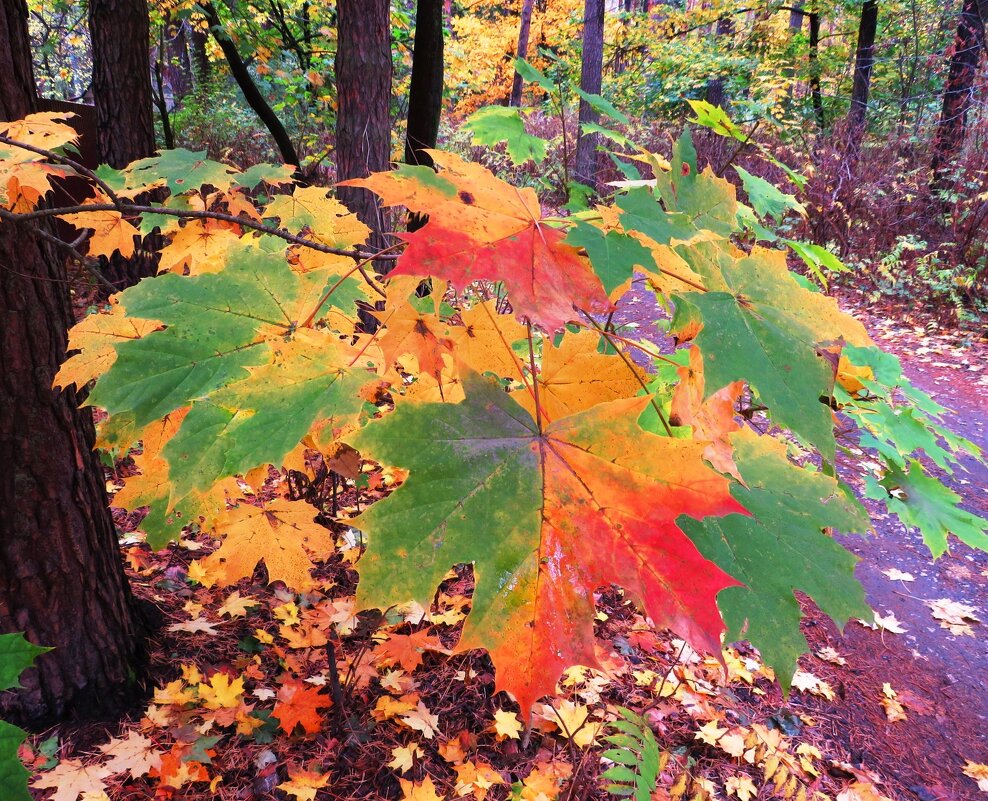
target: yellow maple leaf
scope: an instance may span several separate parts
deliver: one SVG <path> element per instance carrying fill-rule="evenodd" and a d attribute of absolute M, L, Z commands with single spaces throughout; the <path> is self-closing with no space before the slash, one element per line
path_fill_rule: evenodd
<path fill-rule="evenodd" d="M 749 801 L 757 796 L 758 791 L 751 778 L 745 775 L 734 776 L 729 777 L 725 783 L 725 789 L 729 795 L 733 795 L 742 801 Z"/>
<path fill-rule="evenodd" d="M 393 758 L 386 764 L 391 768 L 401 773 L 404 773 L 412 769 L 415 757 L 423 755 L 423 751 L 417 743 L 412 743 L 406 746 L 401 746 L 393 748 L 391 752 Z"/>
<path fill-rule="evenodd" d="M 240 702 L 244 692 L 244 679 L 239 677 L 232 681 L 226 673 L 218 672 L 212 676 L 209 682 L 199 683 L 199 698 L 207 709 L 235 708 Z"/>
<path fill-rule="evenodd" d="M 95 210 L 61 214 L 57 216 L 79 229 L 91 229 L 93 232 L 89 240 L 88 255 L 93 256 L 110 256 L 117 251 L 125 258 L 130 258 L 136 249 L 134 237 L 140 235 L 139 230 L 122 217 L 121 212 L 106 210 Z"/>
<path fill-rule="evenodd" d="M 182 273 L 187 266 L 189 274 L 194 275 L 218 272 L 224 268 L 226 258 L 231 247 L 240 241 L 235 225 L 221 221 L 192 219 L 175 232 L 169 244 L 162 248 L 159 266 L 159 273 L 168 271 Z"/>
<path fill-rule="evenodd" d="M 259 605 L 259 601 L 241 596 L 238 589 L 229 595 L 221 606 L 217 609 L 217 613 L 222 616 L 237 617 L 245 616 L 248 610 Z"/>
<path fill-rule="evenodd" d="M 500 774 L 488 764 L 483 762 L 470 762 L 454 766 L 457 777 L 455 792 L 458 797 L 472 793 L 478 801 L 484 801 L 490 788 L 500 784 L 507 784 Z"/>
<path fill-rule="evenodd" d="M 491 372 L 498 376 L 519 380 L 522 375 L 521 361 L 512 348 L 513 343 L 527 338 L 527 329 L 511 314 L 497 314 L 495 301 L 486 301 L 475 305 L 459 314 L 463 325 L 454 325 L 447 328 L 446 335 L 454 344 L 457 358 L 479 372 Z"/>
<path fill-rule="evenodd" d="M 327 785 L 331 776 L 330 772 L 322 773 L 315 771 L 288 768 L 289 780 L 278 785 L 278 789 L 292 796 L 298 801 L 314 801 L 317 791 Z"/>
<path fill-rule="evenodd" d="M 442 801 L 443 797 L 437 794 L 435 786 L 431 777 L 427 776 L 423 781 L 417 783 L 404 779 L 399 780 L 402 792 L 402 801 Z"/>
<path fill-rule="evenodd" d="M 69 144 L 77 144 L 79 140 L 78 133 L 67 121 L 77 115 L 73 113 L 57 112 L 35 112 L 19 120 L 0 122 L 0 134 L 16 141 L 47 150 L 55 150 Z M 21 151 L 29 154 L 30 158 L 36 159 L 42 157 L 27 151 Z"/>
<path fill-rule="evenodd" d="M 37 789 L 55 789 L 54 794 L 50 796 L 49 801 L 75 801 L 82 793 L 101 793 L 106 787 L 104 780 L 111 774 L 106 765 L 84 765 L 80 759 L 67 759 L 61 761 L 57 766 L 36 776 L 31 786 Z"/>
<path fill-rule="evenodd" d="M 100 751 L 106 756 L 110 757 L 109 761 L 105 763 L 105 767 L 111 775 L 126 771 L 134 780 L 146 775 L 149 771 L 160 767 L 161 761 L 161 753 L 156 748 L 152 740 L 132 730 L 123 738 L 115 738 L 100 746 Z"/>
<path fill-rule="evenodd" d="M 886 682 L 883 685 L 881 703 L 888 720 L 892 722 L 906 721 L 907 717 L 903 705 L 898 699 L 897 693 L 892 687 L 890 683 Z"/>
<path fill-rule="evenodd" d="M 419 731 L 428 739 L 434 738 L 439 732 L 439 720 L 438 715 L 432 714 L 423 702 L 419 701 L 415 708 L 399 718 L 401 722 L 411 729 Z"/>
<path fill-rule="evenodd" d="M 542 715 L 547 720 L 557 725 L 564 737 L 580 747 L 585 747 L 592 744 L 603 726 L 602 722 L 591 718 L 591 711 L 588 707 L 574 702 L 568 699 L 564 699 L 553 705 L 546 704 L 542 708 Z"/>
<path fill-rule="evenodd" d="M 69 330 L 67 351 L 80 351 L 62 364 L 53 382 L 54 388 L 63 388 L 73 384 L 80 388 L 109 370 L 117 358 L 115 346 L 123 342 L 140 339 L 163 326 L 160 322 L 127 317 L 123 306 L 116 298 L 111 298 L 109 310 L 87 315 Z"/>
<path fill-rule="evenodd" d="M 519 739 L 519 735 L 523 731 L 524 727 L 522 723 L 514 712 L 499 709 L 495 712 L 493 728 L 495 733 L 499 739 Z"/>
<path fill-rule="evenodd" d="M 303 590 L 313 585 L 310 570 L 312 563 L 306 548 L 317 554 L 329 555 L 333 547 L 333 539 L 329 531 L 315 522 L 316 510 L 305 502 L 276 498 L 262 507 L 243 502 L 220 515 L 213 528 L 224 537 L 219 550 L 201 560 L 204 569 L 219 582 L 227 585 L 252 575 L 259 561 L 264 560 L 270 581 L 281 580 L 294 589 Z"/>
<path fill-rule="evenodd" d="M 976 781 L 981 792 L 988 792 L 988 765 L 979 763 L 975 763 L 967 759 L 963 769 L 963 774 Z"/>
<path fill-rule="evenodd" d="M 575 334 L 567 333 L 557 349 L 547 338 L 543 343 L 542 363 L 537 379 L 539 387 L 539 402 L 543 419 L 551 421 L 588 409 L 600 403 L 634 396 L 642 390 L 642 377 L 638 368 L 625 362 L 622 357 L 614 354 L 606 355 L 598 351 L 599 335 L 591 331 L 583 331 Z M 535 394 L 526 388 L 512 395 L 535 418 Z"/>

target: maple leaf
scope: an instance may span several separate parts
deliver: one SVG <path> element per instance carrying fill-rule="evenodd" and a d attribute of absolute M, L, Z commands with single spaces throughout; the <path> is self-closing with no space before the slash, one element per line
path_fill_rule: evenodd
<path fill-rule="evenodd" d="M 616 580 L 642 601 L 658 627 L 671 627 L 705 649 L 718 652 L 723 625 L 714 599 L 718 591 L 735 583 L 725 572 L 703 558 L 673 521 L 680 514 L 699 516 L 744 511 L 728 494 L 726 481 L 701 462 L 702 444 L 643 433 L 634 422 L 648 398 L 614 401 L 553 422 L 541 432 L 532 417 L 494 384 L 472 373 L 465 380 L 466 398 L 461 404 L 404 406 L 360 431 L 353 444 L 373 459 L 411 471 L 403 486 L 352 522 L 370 533 L 370 546 L 361 561 L 358 605 L 386 608 L 396 601 L 415 599 L 428 602 L 451 565 L 474 561 L 478 585 L 458 650 L 487 647 L 497 668 L 497 687 L 511 692 L 525 712 L 539 696 L 551 692 L 562 669 L 571 664 L 597 665 L 592 628 L 595 588 Z M 405 563 L 403 571 L 394 572 L 395 559 Z"/>
<path fill-rule="evenodd" d="M 223 603 L 217 610 L 217 614 L 222 616 L 239 617 L 246 615 L 249 609 L 259 605 L 260 602 L 251 598 L 246 598 L 241 596 L 238 589 L 227 596 Z"/>
<path fill-rule="evenodd" d="M 120 212 L 107 210 L 96 210 L 62 214 L 58 216 L 78 229 L 91 229 L 93 232 L 88 242 L 89 246 L 88 252 L 90 256 L 109 256 L 118 251 L 123 258 L 130 258 L 135 250 L 135 238 L 140 232 L 133 225 L 123 218 Z"/>
<path fill-rule="evenodd" d="M 435 735 L 439 733 L 439 720 L 438 715 L 432 714 L 423 702 L 419 701 L 416 707 L 399 718 L 405 725 L 414 730 L 419 731 L 428 739 L 432 739 Z"/>
<path fill-rule="evenodd" d="M 443 356 L 452 352 L 452 342 L 440 333 L 444 327 L 434 315 L 422 313 L 408 302 L 398 304 L 388 311 L 377 315 L 385 327 L 384 335 L 380 337 L 379 344 L 387 366 L 393 365 L 401 356 L 410 355 L 415 357 L 419 371 L 441 381 L 444 365 Z"/>
<path fill-rule="evenodd" d="M 756 247 L 748 254 L 736 254 L 709 244 L 694 249 L 709 256 L 693 265 L 703 275 L 708 292 L 679 293 L 672 330 L 680 331 L 699 320 L 704 324 L 695 339 L 704 357 L 705 389 L 707 396 L 735 381 L 748 380 L 769 408 L 773 418 L 816 447 L 832 462 L 835 450 L 831 409 L 819 399 L 832 397 L 835 367 L 818 353 L 818 347 L 842 339 L 864 346 L 872 343 L 860 323 L 841 312 L 833 299 L 802 287 L 788 271 L 785 252 Z"/>
<path fill-rule="evenodd" d="M 215 523 L 215 529 L 223 535 L 223 542 L 218 550 L 201 560 L 200 565 L 214 581 L 229 584 L 252 575 L 257 563 L 263 559 L 267 570 L 269 581 L 284 581 L 290 588 L 303 589 L 311 585 L 312 580 L 309 572 L 312 566 L 306 548 L 317 554 L 329 554 L 333 547 L 333 538 L 328 530 L 314 521 L 317 509 L 304 502 L 277 497 L 263 506 L 256 506 L 243 502 L 222 514 Z"/>
<path fill-rule="evenodd" d="M 29 733 L 4 721 L 0 720 L 0 784 L 10 796 L 10 801 L 31 801 L 31 795 L 28 789 L 28 780 L 31 775 L 25 767 L 18 754 Z"/>
<path fill-rule="evenodd" d="M 604 313 L 611 307 L 600 281 L 573 247 L 562 242 L 564 233 L 545 224 L 536 194 L 531 188 L 517 189 L 496 178 L 489 170 L 452 154 L 430 150 L 430 154 L 443 171 L 438 175 L 427 167 L 399 165 L 395 170 L 345 182 L 340 185 L 365 187 L 379 195 L 386 206 L 404 205 L 413 212 L 428 213 L 429 223 L 414 233 L 400 235 L 408 244 L 390 275 L 435 276 L 451 282 L 458 290 L 475 281 L 503 281 L 516 314 L 553 332 L 578 315 L 574 307 L 590 313 Z"/>
<path fill-rule="evenodd" d="M 168 631 L 181 631 L 189 633 L 201 633 L 213 636 L 220 634 L 214 624 L 201 617 L 198 617 L 189 621 L 173 624 L 168 627 Z"/>
<path fill-rule="evenodd" d="M 48 150 L 56 150 L 70 144 L 75 145 L 79 140 L 78 131 L 66 121 L 78 116 L 74 113 L 58 112 L 34 112 L 18 120 L 0 122 L 0 135 L 28 145 Z M 41 158 L 36 154 L 25 151 L 30 154 L 30 158 Z"/>
<path fill-rule="evenodd" d="M 80 759 L 67 759 L 61 761 L 57 766 L 35 777 L 31 787 L 38 789 L 55 789 L 54 793 L 50 796 L 49 801 L 75 801 L 84 793 L 100 793 L 107 787 L 104 781 L 112 772 L 104 765 L 84 765 Z"/>
<path fill-rule="evenodd" d="M 729 795 L 734 795 L 741 801 L 750 801 L 757 796 L 758 791 L 751 778 L 745 775 L 732 776 L 727 779 L 725 783 L 725 789 Z"/>
<path fill-rule="evenodd" d="M 365 240 L 370 230 L 359 219 L 337 199 L 329 197 L 324 187 L 295 187 L 292 194 L 276 195 L 264 209 L 264 218 L 279 218 L 281 227 L 298 234 L 303 228 L 308 228 L 316 238 L 336 247 L 350 247 Z"/>
<path fill-rule="evenodd" d="M 542 344 L 543 349 L 541 365 L 537 376 L 540 408 L 545 421 L 550 421 L 586 410 L 599 403 L 631 397 L 641 392 L 644 380 L 639 370 L 617 355 L 598 352 L 600 336 L 591 330 L 565 334 L 558 348 L 547 339 Z M 514 398 L 535 418 L 535 401 L 533 391 L 519 390 Z"/>
<path fill-rule="evenodd" d="M 244 681 L 242 677 L 238 677 L 231 681 L 230 676 L 222 672 L 216 672 L 208 682 L 200 683 L 198 687 L 199 697 L 205 707 L 212 710 L 237 707 L 241 702 L 244 692 Z"/>
<path fill-rule="evenodd" d="M 733 457 L 733 447 L 727 435 L 741 428 L 735 418 L 735 405 L 744 387 L 744 382 L 736 381 L 706 397 L 702 355 L 696 346 L 689 348 L 689 365 L 678 368 L 679 382 L 674 388 L 671 402 L 669 422 L 673 425 L 687 425 L 693 427 L 693 439 L 710 441 L 704 452 L 704 456 L 717 471 L 740 478 Z"/>
<path fill-rule="evenodd" d="M 490 372 L 498 376 L 519 379 L 523 374 L 520 360 L 513 350 L 512 344 L 527 337 L 527 330 L 511 314 L 497 314 L 496 301 L 484 301 L 460 313 L 461 325 L 448 327 L 445 335 L 455 344 L 455 357 L 479 373 Z"/>
<path fill-rule="evenodd" d="M 239 241 L 238 229 L 230 223 L 209 219 L 203 220 L 191 219 L 175 232 L 170 241 L 160 252 L 159 272 L 171 271 L 181 274 L 186 267 L 192 275 L 217 272 L 224 268 L 226 257 L 231 247 Z"/>
<path fill-rule="evenodd" d="M 24 670 L 31 666 L 36 658 L 51 649 L 37 646 L 26 639 L 23 633 L 19 632 L 0 634 L 0 691 L 20 686 L 19 679 Z"/>
<path fill-rule="evenodd" d="M 976 781 L 981 792 L 988 792 L 988 765 L 977 763 L 967 759 L 963 768 L 963 774 Z"/>
<path fill-rule="evenodd" d="M 523 730 L 524 726 L 515 713 L 507 710 L 499 709 L 495 711 L 493 728 L 495 733 L 499 739 L 503 738 L 518 739 L 520 734 Z"/>
<path fill-rule="evenodd" d="M 111 775 L 126 771 L 134 779 L 140 778 L 152 770 L 160 768 L 161 762 L 161 753 L 156 749 L 153 741 L 141 734 L 130 729 L 125 738 L 113 738 L 107 743 L 100 746 L 100 750 L 105 756 L 109 756 L 110 760 L 104 766 Z"/>
<path fill-rule="evenodd" d="M 679 523 L 705 557 L 745 584 L 724 590 L 717 599 L 728 627 L 727 641 L 746 638 L 758 647 L 766 664 L 774 668 L 785 688 L 800 656 L 808 648 L 799 626 L 802 611 L 791 590 L 798 589 L 810 595 L 824 612 L 842 627 L 850 618 L 869 615 L 863 589 L 852 573 L 858 559 L 823 531 L 829 527 L 847 533 L 867 531 L 870 523 L 861 505 L 833 478 L 798 467 L 789 461 L 784 444 L 768 436 L 759 436 L 746 429 L 729 436 L 742 481 L 731 485 L 731 494 L 751 515 L 696 520 L 682 519 Z"/>
<path fill-rule="evenodd" d="M 402 792 L 402 801 L 442 801 L 443 796 L 438 795 L 433 781 L 430 776 L 426 776 L 422 782 L 415 783 L 410 780 L 403 779 L 399 779 Z"/>
<path fill-rule="evenodd" d="M 499 785 L 508 784 L 495 769 L 485 762 L 466 762 L 468 763 L 453 766 L 457 776 L 457 780 L 455 790 L 458 797 L 472 793 L 478 801 L 484 801 L 490 788 Z"/>
<path fill-rule="evenodd" d="M 115 345 L 124 341 L 140 339 L 162 327 L 158 321 L 130 318 L 116 295 L 108 301 L 110 307 L 109 311 L 99 311 L 87 315 L 69 331 L 67 351 L 81 351 L 63 362 L 53 382 L 53 388 L 63 388 L 73 384 L 80 388 L 110 369 L 117 356 Z"/>
<path fill-rule="evenodd" d="M 292 796 L 298 801 L 314 801 L 318 790 L 327 786 L 331 777 L 330 772 L 322 773 L 315 771 L 289 768 L 289 780 L 278 785 L 278 789 Z"/>
<path fill-rule="evenodd" d="M 319 691 L 318 687 L 313 687 L 298 679 L 289 678 L 282 682 L 277 693 L 273 714 L 278 720 L 283 731 L 291 735 L 296 725 L 301 724 L 306 734 L 314 734 L 320 730 L 322 723 L 322 717 L 319 713 L 319 709 L 328 709 L 333 701 Z"/>
<path fill-rule="evenodd" d="M 888 722 L 894 722 L 905 721 L 908 719 L 902 704 L 898 699 L 898 695 L 889 682 L 884 682 L 882 691 L 881 705 L 885 711 Z"/>
<path fill-rule="evenodd" d="M 398 662 L 406 672 L 412 672 L 423 663 L 423 654 L 426 650 L 443 653 L 448 653 L 438 638 L 425 628 L 407 635 L 390 633 L 387 639 L 376 647 L 374 653 L 382 665 L 389 665 Z"/>
<path fill-rule="evenodd" d="M 389 767 L 401 773 L 405 773 L 413 768 L 415 756 L 422 756 L 424 752 L 416 742 L 409 745 L 396 747 L 392 749 L 392 757 L 391 761 L 387 763 Z"/>
<path fill-rule="evenodd" d="M 977 610 L 972 606 L 945 598 L 926 602 L 927 606 L 931 609 L 933 617 L 939 621 L 942 628 L 949 630 L 954 635 L 974 636 L 971 624 L 980 620 L 977 616 Z"/>

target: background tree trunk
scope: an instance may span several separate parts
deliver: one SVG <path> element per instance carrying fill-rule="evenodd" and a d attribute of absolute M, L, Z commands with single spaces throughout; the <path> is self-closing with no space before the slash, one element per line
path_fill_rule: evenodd
<path fill-rule="evenodd" d="M 581 76 L 580 86 L 583 91 L 588 93 L 599 94 L 601 89 L 603 54 L 604 12 L 604 0 L 585 0 L 583 34 Z M 600 115 L 582 98 L 579 107 L 579 119 L 580 127 L 577 138 L 574 176 L 576 180 L 592 187 L 596 187 L 596 155 L 597 135 L 584 133 L 581 125 L 585 123 L 596 123 Z"/>
<path fill-rule="evenodd" d="M 443 0 L 418 0 L 416 18 L 412 68 L 408 104 L 407 129 L 404 156 L 405 163 L 434 167 L 433 159 L 424 149 L 436 148 L 442 109 L 444 78 L 444 53 Z M 407 226 L 408 231 L 414 231 L 424 226 L 429 217 L 423 214 L 409 214 Z"/>
<path fill-rule="evenodd" d="M 226 34 L 225 29 L 212 3 L 205 3 L 201 6 L 214 37 L 223 52 L 232 74 L 247 102 L 267 128 L 275 142 L 284 163 L 300 167 L 300 161 L 290 137 L 280 120 L 259 90 L 232 40 Z"/>
<path fill-rule="evenodd" d="M 149 20 L 146 0 L 90 0 L 88 13 L 92 45 L 94 103 L 96 111 L 99 160 L 115 168 L 122 168 L 132 161 L 152 155 L 155 149 L 149 47 Z"/>
<path fill-rule="evenodd" d="M 335 67 L 338 97 L 336 147 L 338 180 L 366 177 L 371 172 L 388 170 L 390 160 L 390 108 L 392 77 L 389 0 L 340 0 L 337 7 L 338 19 L 338 41 Z M 380 206 L 376 196 L 368 190 L 351 187 L 339 187 L 338 196 L 372 231 L 370 242 L 372 248 L 383 248 L 388 244 L 381 233 L 384 227 Z"/>
<path fill-rule="evenodd" d="M 871 77 L 875 59 L 874 55 L 878 16 L 878 0 L 864 0 L 859 25 L 850 108 L 848 119 L 848 154 L 852 160 L 857 156 L 865 132 Z"/>
<path fill-rule="evenodd" d="M 933 153 L 931 163 L 934 188 L 943 188 L 947 182 L 950 163 L 962 147 L 966 132 L 967 116 L 973 101 L 974 87 L 982 52 L 985 48 L 985 22 L 979 11 L 977 0 L 964 0 L 959 19 L 944 89 L 942 108 L 932 147 Z"/>
<path fill-rule="evenodd" d="M 808 45 L 809 49 L 808 58 L 809 76 L 812 104 L 821 134 L 825 131 L 825 115 L 823 103 L 820 77 L 819 56 L 820 24 L 820 11 L 816 8 L 809 16 L 809 40 Z"/>
<path fill-rule="evenodd" d="M 535 0 L 523 0 L 520 17 L 518 44 L 516 52 L 516 59 L 527 59 L 532 14 Z M 509 100 L 509 106 L 520 107 L 524 85 L 524 81 L 521 74 L 516 70 L 514 74 L 511 92 Z"/>
<path fill-rule="evenodd" d="M 708 81 L 705 94 L 707 102 L 717 106 L 723 106 L 725 102 L 724 79 L 722 76 L 718 76 Z M 722 17 L 718 19 L 715 31 L 715 36 L 717 40 L 723 37 L 733 37 L 735 29 L 733 19 L 729 17 Z"/>
<path fill-rule="evenodd" d="M 405 163 L 433 166 L 432 158 L 423 149 L 436 147 L 442 107 L 444 77 L 443 0 L 418 0 L 416 14 L 413 55 L 408 104 L 407 129 L 404 156 Z"/>
<path fill-rule="evenodd" d="M 93 447 L 95 434 L 90 410 L 80 410 L 75 392 L 54 392 L 50 385 L 65 354 L 67 328 L 72 321 L 64 262 L 49 251 L 29 229 L 0 223 L 0 430 L 0 567 L 0 632 L 25 631 L 31 641 L 57 649 L 42 656 L 23 679 L 24 689 L 3 695 L 0 706 L 4 714 L 23 724 L 42 725 L 64 715 L 80 716 L 117 710 L 133 697 L 142 648 L 139 628 L 107 502 L 103 471 Z M 32 74 L 25 0 L 3 0 L 0 13 L 0 120 L 18 119 L 36 110 L 36 92 Z"/>
<path fill-rule="evenodd" d="M 192 64 L 192 74 L 194 87 L 197 92 L 203 93 L 207 88 L 211 79 L 211 65 L 206 48 L 208 37 L 205 31 L 201 29 L 191 20 L 186 20 L 184 24 L 187 30 Z"/>

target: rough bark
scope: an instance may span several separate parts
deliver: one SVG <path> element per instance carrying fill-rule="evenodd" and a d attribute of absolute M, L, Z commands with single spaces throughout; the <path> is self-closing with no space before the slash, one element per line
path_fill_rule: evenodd
<path fill-rule="evenodd" d="M 268 130 L 275 142 L 283 161 L 296 167 L 300 167 L 300 161 L 290 137 L 277 115 L 263 96 L 253 79 L 246 64 L 241 57 L 234 43 L 227 34 L 214 6 L 210 3 L 203 3 L 201 7 L 214 37 L 222 51 L 232 74 L 247 102 Z"/>
<path fill-rule="evenodd" d="M 580 87 L 585 92 L 599 95 L 601 88 L 603 56 L 604 14 L 605 0 L 585 0 L 584 13 L 582 58 Z M 580 128 L 578 132 L 574 173 L 575 180 L 593 187 L 596 187 L 596 157 L 597 135 L 582 132 L 583 123 L 598 123 L 599 116 L 589 103 L 581 99 L 579 110 L 579 118 Z"/>
<path fill-rule="evenodd" d="M 338 44 L 335 64 L 338 98 L 336 141 L 337 173 L 339 181 L 363 177 L 370 173 L 388 169 L 390 150 L 390 108 L 392 77 L 392 63 L 390 33 L 390 4 L 388 0 L 341 0 L 338 4 Z M 371 247 L 383 247 L 387 244 L 382 234 L 384 227 L 380 206 L 376 196 L 368 190 L 351 187 L 339 187 L 338 196 L 372 230 Z"/>
<path fill-rule="evenodd" d="M 931 165 L 934 188 L 941 188 L 947 183 L 950 163 L 959 152 L 964 142 L 968 114 L 974 99 L 974 86 L 982 53 L 985 48 L 986 31 L 985 22 L 979 12 L 977 0 L 964 0 L 949 62 L 948 73 L 944 88 L 941 114 L 934 138 Z"/>
<path fill-rule="evenodd" d="M 92 44 L 93 76 L 93 94 L 96 113 L 100 161 L 116 168 L 122 168 L 132 161 L 152 155 L 155 149 L 149 47 L 149 20 L 146 0 L 89 0 L 89 21 Z"/>
<path fill-rule="evenodd" d="M 41 726 L 63 716 L 83 716 L 116 711 L 132 699 L 141 655 L 140 631 L 107 503 L 102 467 L 92 449 L 95 435 L 90 410 L 79 410 L 76 392 L 53 392 L 51 382 L 65 354 L 67 328 L 72 321 L 64 262 L 47 249 L 30 229 L 0 223 L 0 424 L 0 574 L 0 632 L 24 631 L 34 643 L 54 646 L 21 681 L 25 688 L 2 695 L 0 705 L 4 715 L 23 724 Z M 3 0 L 0 11 L 0 120 L 18 119 L 37 109 L 24 0 Z"/>
<path fill-rule="evenodd" d="M 850 108 L 848 119 L 848 151 L 852 158 L 858 153 L 865 132 L 871 77 L 875 59 L 875 42 L 878 18 L 878 0 L 864 0 L 859 25 Z"/>
<path fill-rule="evenodd" d="M 518 43 L 516 53 L 516 59 L 527 59 L 532 15 L 535 0 L 523 0 L 520 14 Z M 514 74 L 511 92 L 509 100 L 509 106 L 520 107 L 524 85 L 523 76 L 516 70 Z"/>

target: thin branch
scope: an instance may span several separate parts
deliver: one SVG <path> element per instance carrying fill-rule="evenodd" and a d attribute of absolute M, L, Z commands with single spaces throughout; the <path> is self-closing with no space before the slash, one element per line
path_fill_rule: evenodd
<path fill-rule="evenodd" d="M 5 136 L 0 135 L 0 143 L 6 144 L 44 156 L 49 159 L 69 166 L 94 181 L 115 204 L 121 201 L 112 188 L 92 170 L 84 165 L 56 152 L 20 142 Z"/>
<path fill-rule="evenodd" d="M 592 317 L 584 312 L 581 312 L 591 323 L 596 330 L 614 349 L 623 361 L 649 399 L 650 404 L 654 409 L 662 424 L 668 436 L 672 439 L 673 433 L 669 423 L 653 395 L 649 390 L 647 385 L 641 377 L 639 371 L 631 362 L 627 355 L 619 348 L 617 348 L 611 338 L 611 334 L 603 329 Z"/>

